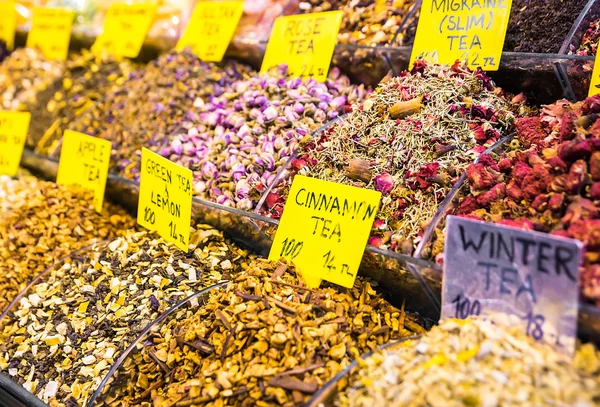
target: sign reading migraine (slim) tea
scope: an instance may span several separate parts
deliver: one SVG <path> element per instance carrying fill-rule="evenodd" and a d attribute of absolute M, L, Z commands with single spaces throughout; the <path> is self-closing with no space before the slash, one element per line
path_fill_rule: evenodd
<path fill-rule="evenodd" d="M 13 176 L 17 174 L 27 135 L 31 116 L 30 112 L 18 112 L 0 111 L 0 175 L 6 175 Z"/>
<path fill-rule="evenodd" d="M 301 272 L 304 279 L 310 288 L 318 287 L 322 279 L 349 288 L 353 286 L 379 204 L 381 197 L 381 192 L 339 184 L 297 175 L 294 179 L 290 191 L 269 255 L 269 259 L 277 260 L 283 257 L 293 262 Z"/>
<path fill-rule="evenodd" d="M 464 319 L 472 315 L 494 316 L 501 314 L 508 315 L 523 328 L 527 334 L 537 340 L 544 341 L 569 354 L 573 353 L 576 339 L 578 307 L 578 274 L 582 244 L 578 241 L 536 232 L 526 231 L 511 227 L 449 216 L 446 229 L 442 301 L 442 318 L 457 318 Z"/>
<path fill-rule="evenodd" d="M 92 47 L 95 52 L 100 53 L 104 51 L 119 57 L 135 58 L 138 56 L 157 11 L 157 5 L 150 3 L 113 3 L 107 11 L 103 27 L 103 32 L 96 40 Z"/>
<path fill-rule="evenodd" d="M 8 50 L 13 50 L 14 46 L 14 40 L 16 28 L 17 14 L 15 1 L 10 0 L 0 2 L 0 40 L 6 41 L 5 42 Z"/>
<path fill-rule="evenodd" d="M 142 155 L 137 222 L 145 228 L 155 231 L 166 240 L 172 242 L 178 247 L 187 252 L 189 248 L 189 241 L 192 201 L 192 174 L 191 170 L 178 165 L 159 155 L 145 148 L 142 148 Z"/>
<path fill-rule="evenodd" d="M 27 37 L 26 48 L 35 48 L 40 50 L 46 58 L 50 59 L 63 60 L 67 59 L 71 35 L 71 31 L 74 14 L 72 10 L 60 8 L 34 7 L 32 15 L 32 25 Z"/>
<path fill-rule="evenodd" d="M 56 184 L 70 186 L 68 185 L 76 186 L 92 190 L 94 193 L 94 207 L 97 212 L 101 212 L 105 193 L 105 189 L 110 162 L 112 145 L 110 141 L 98 138 L 81 133 L 69 130 L 65 130 L 62 144 Z"/>
<path fill-rule="evenodd" d="M 189 45 L 195 54 L 204 61 L 208 61 L 217 62 L 221 61 L 233 36 L 243 12 L 243 1 L 212 1 L 210 2 L 201 2 L 197 3 L 184 33 L 178 42 L 176 49 L 180 51 Z"/>
<path fill-rule="evenodd" d="M 411 68 L 416 59 L 422 59 L 427 62 L 453 65 L 456 60 L 466 61 L 470 68 L 480 67 L 485 70 L 493 71 L 499 69 L 500 61 L 511 8 L 512 0 L 423 0 L 415 38 L 411 55 Z"/>
<path fill-rule="evenodd" d="M 342 18 L 342 11 L 327 12 L 278 17 L 275 21 L 261 67 L 261 73 L 265 73 L 272 68 L 281 64 L 288 64 L 288 74 L 292 77 L 308 78 L 312 77 L 319 81 L 326 81 Z"/>

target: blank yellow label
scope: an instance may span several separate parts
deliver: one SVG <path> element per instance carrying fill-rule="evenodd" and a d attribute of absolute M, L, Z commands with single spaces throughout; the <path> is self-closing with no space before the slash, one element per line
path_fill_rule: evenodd
<path fill-rule="evenodd" d="M 181 50 L 188 46 L 190 46 L 195 54 L 204 61 L 210 61 L 217 62 L 221 61 L 233 36 L 243 12 L 243 1 L 207 1 L 197 3 L 187 26 L 175 49 Z"/>
<path fill-rule="evenodd" d="M 452 65 L 457 60 L 466 61 L 471 69 L 479 67 L 485 70 L 492 71 L 498 70 L 510 12 L 512 0 L 423 0 L 421 11 L 411 55 L 411 68 L 417 58 L 423 59 L 428 62 Z"/>
<path fill-rule="evenodd" d="M 349 288 L 353 286 L 379 204 L 381 197 L 381 192 L 334 183 L 297 175 L 294 179 L 290 191 L 269 255 L 269 259 L 277 260 L 283 257 L 293 262 L 300 270 L 308 286 L 312 288 L 318 287 L 322 279 Z"/>
<path fill-rule="evenodd" d="M 600 66 L 599 53 L 597 53 L 595 60 L 589 89 L 588 96 L 594 96 L 600 93 Z"/>
<path fill-rule="evenodd" d="M 94 191 L 94 207 L 97 212 L 102 212 L 103 202 L 112 149 L 111 142 L 107 140 L 101 139 L 81 133 L 69 130 L 65 130 L 62 142 L 61 153 L 57 177 L 57 184 L 61 185 L 82 187 Z"/>
<path fill-rule="evenodd" d="M 15 35 L 17 14 L 16 12 L 15 1 L 0 1 L 0 39 L 5 41 L 9 50 L 13 50 L 14 46 L 14 39 Z"/>
<path fill-rule="evenodd" d="M 141 172 L 137 222 L 145 228 L 155 231 L 166 240 L 174 243 L 178 247 L 187 252 L 188 250 L 191 219 L 192 195 L 192 172 L 145 148 L 142 148 Z"/>
<path fill-rule="evenodd" d="M 138 56 L 157 11 L 157 5 L 150 3 L 129 4 L 121 3 L 113 3 L 107 12 L 103 27 L 103 32 L 97 39 L 92 48 L 95 52 L 101 52 L 106 51 L 115 56 L 122 57 L 134 58 Z"/>
<path fill-rule="evenodd" d="M 0 174 L 12 176 L 16 175 L 18 170 L 26 139 L 31 117 L 30 112 L 16 112 L 0 111 Z"/>
<path fill-rule="evenodd" d="M 32 22 L 32 26 L 27 38 L 26 46 L 29 48 L 38 48 L 44 55 L 47 59 L 63 60 L 67 59 L 71 35 L 71 31 L 74 15 L 72 10 L 61 8 L 34 7 L 33 11 Z"/>
<path fill-rule="evenodd" d="M 326 81 L 342 18 L 342 11 L 333 11 L 328 12 L 278 17 L 275 21 L 262 64 L 261 73 L 267 72 L 271 68 L 284 63 L 288 65 L 288 74 L 293 77 L 299 77 L 304 78 L 313 77 L 319 81 Z"/>

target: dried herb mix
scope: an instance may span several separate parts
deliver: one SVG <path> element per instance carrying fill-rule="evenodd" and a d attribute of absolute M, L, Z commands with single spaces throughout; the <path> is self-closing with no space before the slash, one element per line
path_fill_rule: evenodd
<path fill-rule="evenodd" d="M 219 232 L 207 226 L 200 226 L 192 233 L 189 254 L 185 253 L 151 233 L 128 231 L 126 235 L 74 256 L 55 268 L 28 292 L 2 322 L 3 330 L 0 339 L 0 368 L 41 399 L 57 406 L 85 404 L 119 354 L 140 332 L 148 324 L 169 307 L 204 287 L 240 271 L 248 260 L 248 253 L 227 242 Z"/>
<path fill-rule="evenodd" d="M 350 114 L 313 139 L 304 140 L 290 168 L 291 175 L 299 174 L 329 181 L 378 190 L 384 195 L 369 243 L 375 246 L 411 253 L 424 227 L 461 173 L 482 151 L 508 133 L 514 121 L 516 108 L 481 70 L 472 72 L 459 66 L 427 66 L 419 62 L 412 71 L 383 83 L 363 102 L 356 104 Z M 277 217 L 281 216 L 290 181 L 283 186 L 267 195 L 265 208 L 269 216 Z"/>
<path fill-rule="evenodd" d="M 586 407 L 596 406 L 600 401 L 600 372 L 599 357 L 591 345 L 585 346 L 576 362 L 583 364 L 583 369 L 573 365 L 569 357 L 555 352 L 550 346 L 535 342 L 517 329 L 505 329 L 488 321 L 476 320 L 447 320 L 417 340 L 409 341 L 388 350 L 376 353 L 361 363 L 357 373 L 350 378 L 350 387 L 337 399 L 336 406 L 498 406 L 502 405 L 521 406 L 564 405 Z"/>
<path fill-rule="evenodd" d="M 148 337 L 139 352 L 126 360 L 116 381 L 112 383 L 101 404 L 113 406 L 183 406 L 218 405 L 265 406 L 269 405 L 300 406 L 321 385 L 349 363 L 351 359 L 390 340 L 423 332 L 418 320 L 389 304 L 373 291 L 369 283 L 359 278 L 351 290 L 330 286 L 314 290 L 304 288 L 293 267 L 258 259 L 224 288 L 210 292 L 207 302 L 198 311 L 183 318 L 173 318 Z"/>
<path fill-rule="evenodd" d="M 0 178 L 2 193 L 13 197 L 13 192 L 17 192 L 16 198 L 10 203 L 2 199 L 2 209 L 6 209 L 0 218 L 0 311 L 4 310 L 8 304 L 26 285 L 31 279 L 62 257 L 95 241 L 112 238 L 121 235 L 135 224 L 135 220 L 118 207 L 105 202 L 103 214 L 96 213 L 92 204 L 93 192 L 59 186 L 53 183 L 39 180 L 28 175 L 15 180 L 5 177 Z"/>

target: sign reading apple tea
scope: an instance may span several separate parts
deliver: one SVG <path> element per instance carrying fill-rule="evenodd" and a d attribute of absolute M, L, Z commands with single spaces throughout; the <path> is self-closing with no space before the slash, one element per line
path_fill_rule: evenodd
<path fill-rule="evenodd" d="M 578 274 L 582 243 L 576 240 L 453 216 L 448 216 L 445 243 L 444 270 L 442 297 L 442 318 L 457 318 L 464 319 L 472 315 L 494 316 L 500 314 L 512 315 L 527 334 L 537 340 L 544 341 L 569 354 L 575 349 L 578 308 Z"/>
<path fill-rule="evenodd" d="M 18 112 L 0 111 L 0 175 L 16 176 L 24 148 L 30 122 L 31 114 L 28 112 Z"/>
<path fill-rule="evenodd" d="M 189 241 L 192 201 L 192 174 L 191 170 L 178 165 L 159 155 L 145 148 L 142 148 L 142 155 L 137 222 L 142 226 L 150 230 L 157 231 L 161 237 L 187 252 L 189 248 Z"/>
<path fill-rule="evenodd" d="M 290 191 L 269 255 L 269 259 L 277 260 L 283 257 L 291 261 L 297 266 L 308 286 L 312 288 L 318 287 L 322 279 L 349 288 L 353 286 L 382 194 L 376 191 L 339 184 L 297 175 L 294 179 Z"/>
<path fill-rule="evenodd" d="M 499 69 L 501 55 L 511 8 L 512 0 L 423 0 L 421 11 L 411 55 L 411 68 L 416 59 L 422 59 L 427 62 L 452 65 L 457 60 L 466 61 L 469 67 L 473 69 L 479 67 L 485 70 L 494 71 Z"/>
<path fill-rule="evenodd" d="M 337 37 L 342 17 L 342 11 L 327 12 L 278 17 L 275 21 L 262 64 L 261 73 L 265 73 L 274 67 L 283 64 L 288 64 L 288 74 L 292 77 L 308 78 L 312 77 L 321 82 L 326 80 L 334 49 L 337 42 Z"/>

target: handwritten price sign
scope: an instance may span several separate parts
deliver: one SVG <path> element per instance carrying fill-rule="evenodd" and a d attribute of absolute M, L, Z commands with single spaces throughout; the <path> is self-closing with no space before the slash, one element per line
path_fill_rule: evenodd
<path fill-rule="evenodd" d="M 16 22 L 17 18 L 16 5 L 14 1 L 2 1 L 0 4 L 0 39 L 6 42 L 8 50 L 13 50 L 14 46 L 14 40 L 16 28 Z"/>
<path fill-rule="evenodd" d="M 188 251 L 191 216 L 192 198 L 192 171 L 182 167 L 145 148 L 142 148 L 142 161 L 137 222 L 144 227 L 157 232 L 166 240 L 174 243 L 178 247 L 187 252 Z"/>
<path fill-rule="evenodd" d="M 137 3 L 133 4 L 117 3 L 113 3 L 107 12 L 102 34 L 97 39 L 92 48 L 96 52 L 108 51 L 114 56 L 133 58 L 137 57 L 140 51 L 146 36 L 150 28 L 157 10 L 157 5 L 150 3 Z"/>
<path fill-rule="evenodd" d="M 0 111 L 0 174 L 12 176 L 16 175 L 18 170 L 26 139 L 31 117 L 30 112 L 14 112 Z"/>
<path fill-rule="evenodd" d="M 494 313 L 514 315 L 518 317 L 525 332 L 534 339 L 550 343 L 566 353 L 572 353 L 575 347 L 578 306 L 578 274 L 581 246 L 581 242 L 540 233 L 456 217 L 450 215 L 447 220 L 442 298 L 442 318 L 457 318 L 464 319 L 472 315 L 488 315 L 493 318 Z"/>
<path fill-rule="evenodd" d="M 430 63 L 452 64 L 457 60 L 466 61 L 470 68 L 480 67 L 485 70 L 493 71 L 498 70 L 511 7 L 513 0 L 488 0 L 484 1 L 474 0 L 423 0 L 421 11 L 411 56 L 411 67 L 416 59 L 422 59 Z"/>
<path fill-rule="evenodd" d="M 271 68 L 284 63 L 288 64 L 288 74 L 293 77 L 300 77 L 304 78 L 313 77 L 319 81 L 326 81 L 342 18 L 342 11 L 328 12 L 279 17 L 275 21 L 274 25 L 261 68 L 261 73 L 267 72 Z"/>
<path fill-rule="evenodd" d="M 67 59 L 70 41 L 72 24 L 74 16 L 73 11 L 67 9 L 57 8 L 36 7 L 33 9 L 32 26 L 27 38 L 26 47 L 39 49 L 47 59 L 65 60 Z"/>
<path fill-rule="evenodd" d="M 293 262 L 300 270 L 308 286 L 312 288 L 318 287 L 322 279 L 349 288 L 353 286 L 368 238 L 379 204 L 381 196 L 379 192 L 320 180 L 302 176 L 295 176 L 290 192 L 269 256 L 270 260 L 277 260 L 283 257 Z"/>

